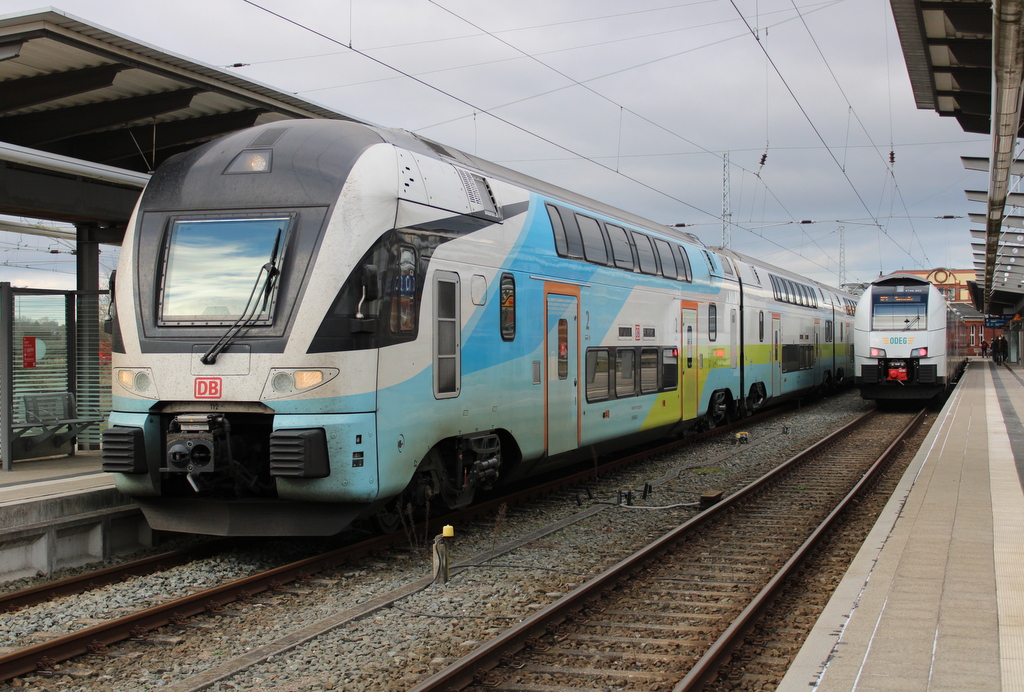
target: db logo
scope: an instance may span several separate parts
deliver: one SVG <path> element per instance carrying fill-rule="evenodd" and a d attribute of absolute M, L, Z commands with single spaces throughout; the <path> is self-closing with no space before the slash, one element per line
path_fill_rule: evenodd
<path fill-rule="evenodd" d="M 204 377 L 194 379 L 194 397 L 197 399 L 220 399 L 222 396 L 222 381 L 220 377 Z"/>

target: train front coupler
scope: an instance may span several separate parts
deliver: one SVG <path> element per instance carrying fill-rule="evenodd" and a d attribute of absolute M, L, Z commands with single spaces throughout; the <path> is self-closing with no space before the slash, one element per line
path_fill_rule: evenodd
<path fill-rule="evenodd" d="M 230 424 L 224 416 L 219 414 L 182 414 L 176 416 L 169 424 L 166 437 L 166 464 L 160 472 L 187 474 L 188 482 L 197 493 L 201 491 L 196 478 L 202 474 L 212 474 L 217 470 L 228 466 L 231 458 L 230 441 Z"/>

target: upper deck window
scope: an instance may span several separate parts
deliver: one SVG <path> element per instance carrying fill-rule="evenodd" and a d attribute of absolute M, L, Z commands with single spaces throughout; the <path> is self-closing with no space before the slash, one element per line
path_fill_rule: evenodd
<path fill-rule="evenodd" d="M 257 218 L 178 220 L 172 222 L 165 251 L 159 314 L 162 323 L 191 324 L 217 324 L 232 323 L 241 318 L 251 319 L 253 324 L 266 324 L 272 320 L 277 282 L 266 266 L 273 266 L 275 275 L 280 269 L 290 217 L 263 217 Z"/>

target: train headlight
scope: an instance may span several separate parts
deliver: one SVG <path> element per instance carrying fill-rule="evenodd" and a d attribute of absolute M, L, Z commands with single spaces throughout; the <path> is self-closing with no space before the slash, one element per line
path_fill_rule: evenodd
<path fill-rule="evenodd" d="M 870 350 L 870 357 L 878 358 L 882 358 L 886 357 L 886 353 L 885 349 L 873 347 Z"/>
<path fill-rule="evenodd" d="M 928 353 L 928 349 L 925 347 L 921 348 L 913 349 L 910 354 L 911 357 L 927 357 Z"/>
<path fill-rule="evenodd" d="M 273 390 L 280 393 L 289 392 L 295 388 L 295 384 L 291 373 L 285 372 L 277 372 L 272 378 L 271 382 Z"/>
<path fill-rule="evenodd" d="M 292 369 L 276 368 L 271 371 L 264 389 L 263 398 L 270 399 L 297 394 L 317 387 L 329 381 L 338 375 L 339 371 L 333 368 L 313 369 Z"/>
<path fill-rule="evenodd" d="M 157 398 L 157 392 L 153 379 L 151 370 L 148 368 L 127 368 L 116 370 L 116 380 L 121 386 L 135 394 L 149 398 Z"/>
<path fill-rule="evenodd" d="M 258 150 L 249 150 L 243 151 L 235 157 L 225 170 L 223 174 L 269 173 L 271 171 L 272 157 L 272 149 L 260 149 Z"/>

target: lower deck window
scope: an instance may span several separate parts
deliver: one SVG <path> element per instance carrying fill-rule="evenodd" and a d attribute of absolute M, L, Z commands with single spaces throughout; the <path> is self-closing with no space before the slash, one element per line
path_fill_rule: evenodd
<path fill-rule="evenodd" d="M 588 403 L 614 398 L 629 398 L 637 395 L 676 390 L 678 386 L 678 347 L 603 347 L 586 349 L 586 396 Z M 637 392 L 637 383 L 641 386 Z"/>

